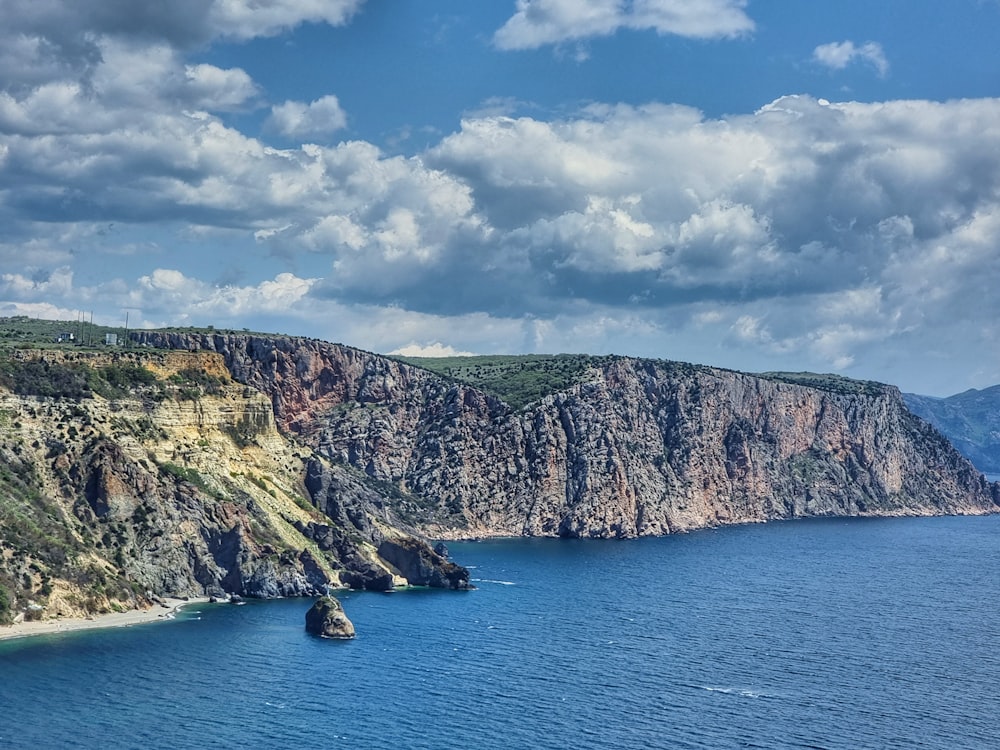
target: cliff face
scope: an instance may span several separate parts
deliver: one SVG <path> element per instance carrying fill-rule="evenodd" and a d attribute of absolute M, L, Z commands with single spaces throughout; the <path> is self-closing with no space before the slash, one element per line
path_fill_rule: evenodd
<path fill-rule="evenodd" d="M 477 390 L 386 358 L 333 344 L 309 340 L 231 335 L 193 335 L 150 332 L 138 335 L 149 346 L 219 352 L 235 378 L 268 395 L 280 426 L 334 465 L 354 467 L 381 484 L 386 505 L 430 535 L 440 537 L 528 535 L 622 537 L 662 534 L 720 524 L 827 515 L 912 515 L 995 512 L 998 508 L 998 493 L 939 433 L 907 410 L 896 388 L 837 379 L 796 382 L 794 377 L 764 377 L 682 364 L 618 358 L 594 367 L 581 382 L 518 411 Z"/>
<path fill-rule="evenodd" d="M 143 605 L 156 596 L 239 594 L 260 597 L 313 595 L 341 585 L 380 589 L 413 583 L 377 551 L 388 540 L 406 541 L 426 555 L 431 550 L 402 531 L 368 477 L 350 467 L 333 465 L 307 447 L 289 440 L 278 428 L 271 402 L 263 393 L 231 379 L 222 357 L 212 352 L 145 352 L 109 355 L 24 351 L 4 363 L 5 388 L 0 388 L 0 623 L 22 612 L 41 617 L 88 613 Z M 459 589 L 468 585 L 468 573 L 463 570 L 444 584 Z"/>

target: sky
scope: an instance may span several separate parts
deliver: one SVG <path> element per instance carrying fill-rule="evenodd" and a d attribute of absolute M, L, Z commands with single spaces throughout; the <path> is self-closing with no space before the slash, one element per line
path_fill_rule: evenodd
<path fill-rule="evenodd" d="M 0 0 L 0 315 L 24 315 L 138 327 L 209 326 L 299 334 L 390 354 L 613 353 L 702 363 L 747 371 L 806 370 L 895 383 L 905 391 L 941 396 L 1000 383 L 1000 41 L 1000 0 L 393 0 Z"/>

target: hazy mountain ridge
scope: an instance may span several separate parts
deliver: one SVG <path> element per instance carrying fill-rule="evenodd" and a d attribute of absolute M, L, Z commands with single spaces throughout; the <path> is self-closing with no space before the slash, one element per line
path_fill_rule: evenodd
<path fill-rule="evenodd" d="M 903 394 L 906 404 L 914 413 L 930 422 L 949 438 L 958 450 L 972 461 L 980 471 L 1000 475 L 1000 384 L 979 390 L 973 389 L 944 398 L 937 398 L 912 394 Z"/>

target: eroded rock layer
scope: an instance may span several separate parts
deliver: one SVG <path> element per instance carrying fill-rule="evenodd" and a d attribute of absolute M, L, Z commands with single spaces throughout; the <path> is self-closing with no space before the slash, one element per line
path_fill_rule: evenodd
<path fill-rule="evenodd" d="M 23 350 L 4 360 L 0 385 L 0 624 L 19 617 L 45 617 L 86 614 L 147 605 L 161 596 L 237 594 L 256 597 L 316 595 L 341 586 L 382 589 L 414 584 L 377 553 L 386 540 L 399 540 L 433 553 L 423 541 L 411 539 L 395 520 L 374 479 L 348 465 L 334 463 L 280 431 L 270 398 L 259 390 L 234 380 L 219 353 L 143 351 L 107 353 Z M 440 576 L 420 584 L 450 586 L 450 580 Z"/>
<path fill-rule="evenodd" d="M 476 389 L 378 355 L 315 340 L 230 334 L 202 335 L 143 332 L 137 338 L 147 346 L 219 353 L 234 378 L 269 397 L 279 426 L 333 466 L 351 467 L 376 482 L 383 509 L 427 534 L 440 538 L 528 535 L 608 538 L 664 534 L 713 525 L 832 515 L 869 516 L 990 513 L 998 510 L 998 492 L 934 429 L 908 411 L 895 387 L 831 377 L 761 376 L 664 361 L 604 358 L 578 383 L 518 410 Z"/>

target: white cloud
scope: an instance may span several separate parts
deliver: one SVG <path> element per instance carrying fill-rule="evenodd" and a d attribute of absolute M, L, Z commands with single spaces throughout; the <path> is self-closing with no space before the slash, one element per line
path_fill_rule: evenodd
<path fill-rule="evenodd" d="M 875 42 L 869 41 L 859 45 L 849 40 L 841 42 L 834 42 L 817 46 L 813 53 L 813 60 L 820 64 L 835 70 L 842 70 L 855 61 L 865 62 L 875 69 L 880 77 L 885 77 L 889 70 L 889 64 L 881 45 Z"/>
<path fill-rule="evenodd" d="M 610 35 L 621 29 L 639 30 L 654 29 L 657 33 L 696 38 L 736 37 L 751 32 L 755 25 L 745 12 L 746 0 L 634 0 L 628 4 L 620 0 L 518 0 L 515 14 L 494 34 L 494 43 L 501 49 L 532 49 L 547 45 Z"/>
<path fill-rule="evenodd" d="M 270 0 L 263 2 L 256 0 L 213 0 L 208 15 L 208 22 L 213 31 L 220 35 L 246 39 L 261 36 L 271 36 L 305 22 L 324 23 L 334 26 L 343 25 L 361 6 L 364 0 Z"/>
<path fill-rule="evenodd" d="M 63 299 L 68 297 L 73 285 L 73 271 L 67 266 L 62 266 L 50 272 L 39 271 L 29 277 L 19 273 L 8 273 L 0 274 L 0 293 L 16 299 L 28 299 L 40 297 L 50 299 Z"/>
<path fill-rule="evenodd" d="M 418 156 L 389 156 L 363 140 L 280 149 L 227 125 L 215 112 L 253 107 L 261 93 L 245 71 L 188 62 L 168 24 L 143 46 L 107 18 L 67 9 L 91 33 L 81 69 L 39 53 L 21 15 L 22 47 L 35 66 L 0 91 L 0 185 L 5 235 L 0 248 L 0 298 L 15 306 L 140 308 L 146 321 L 244 326 L 243 320 L 330 320 L 330 335 L 380 351 L 445 341 L 457 351 L 575 350 L 632 351 L 692 358 L 705 352 L 674 334 L 692 329 L 703 342 L 726 331 L 732 351 L 802 358 L 825 367 L 850 367 L 919 332 L 933 349 L 955 315 L 1000 315 L 993 290 L 1000 287 L 1000 128 L 1000 101 L 836 103 L 786 96 L 752 114 L 713 119 L 684 106 L 595 105 L 560 119 L 503 116 L 504 103 L 466 118 L 458 130 Z M 76 287 L 84 268 L 76 253 L 146 253 L 170 246 L 142 238 L 147 226 L 195 245 L 207 236 L 246 242 L 253 253 L 272 252 L 292 272 L 244 284 L 211 284 L 185 264 Z M 692 25 L 696 8 L 734 11 L 733 34 L 750 29 L 741 4 L 548 4 L 518 5 L 538 45 L 585 38 L 627 27 L 706 35 L 652 18 L 682 7 Z M 333 96 L 275 106 L 270 125 L 291 138 L 323 138 L 346 124 L 339 101 Z M 219 34 L 219 18 L 229 18 L 234 34 L 271 33 L 274 24 L 248 5 L 197 17 L 206 35 Z M 272 3 L 288 11 L 284 24 L 354 9 L 357 3 Z M 877 63 L 878 57 L 852 45 L 823 52 L 830 64 Z M 97 237 L 111 223 L 132 229 L 129 238 Z M 978 339 L 985 347 L 1000 334 L 984 325 Z"/>
<path fill-rule="evenodd" d="M 156 269 L 150 274 L 139 278 L 137 284 L 128 291 L 128 307 L 142 310 L 145 315 L 161 316 L 172 311 L 182 314 L 183 320 L 216 318 L 225 319 L 250 315 L 286 313 L 304 300 L 317 280 L 300 278 L 290 273 L 281 273 L 271 280 L 265 280 L 254 286 L 218 286 L 190 277 L 175 269 Z"/>
<path fill-rule="evenodd" d="M 83 311 L 76 309 L 70 309 L 46 302 L 22 302 L 0 301 L 0 315 L 5 317 L 24 316 L 48 320 L 78 320 Z M 103 323 L 96 317 L 94 322 L 98 324 Z"/>
<path fill-rule="evenodd" d="M 449 345 L 445 345 L 436 341 L 425 345 L 418 344 L 417 342 L 411 342 L 405 346 L 393 350 L 388 354 L 412 357 L 420 357 L 439 358 L 450 357 L 473 356 L 473 352 L 460 351 Z"/>
<path fill-rule="evenodd" d="M 215 66 L 206 64 L 185 65 L 185 74 L 188 91 L 192 105 L 198 108 L 213 111 L 223 111 L 235 109 L 243 106 L 258 93 L 258 88 L 249 75 L 241 69 L 221 69 Z"/>
<path fill-rule="evenodd" d="M 328 95 L 307 104 L 302 102 L 290 101 L 272 107 L 272 112 L 267 122 L 267 126 L 287 137 L 300 138 L 323 137 L 346 127 L 347 121 L 346 113 L 342 109 L 336 96 Z"/>

